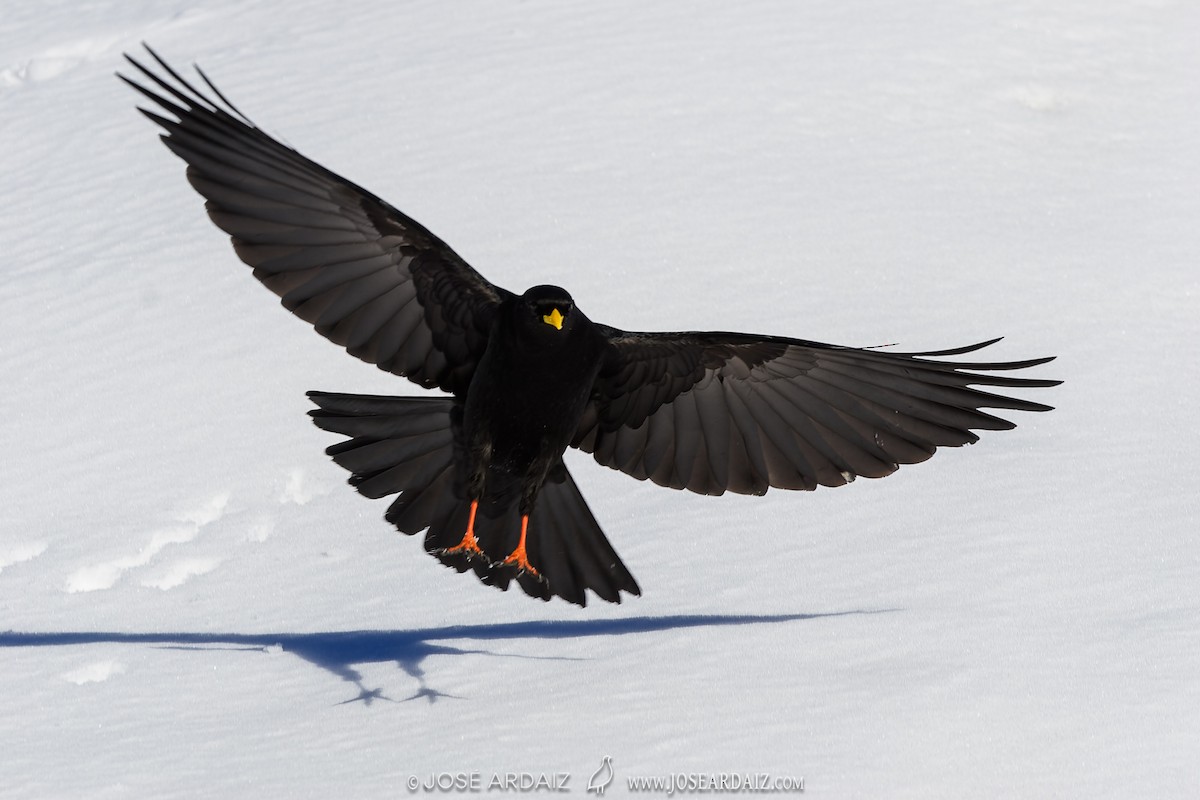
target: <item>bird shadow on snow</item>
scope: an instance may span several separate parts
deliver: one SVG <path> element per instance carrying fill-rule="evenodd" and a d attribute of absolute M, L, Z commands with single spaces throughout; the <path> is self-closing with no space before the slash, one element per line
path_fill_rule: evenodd
<path fill-rule="evenodd" d="M 270 653 L 286 651 L 355 685 L 359 695 L 338 704 L 379 701 L 402 702 L 423 698 L 431 703 L 443 697 L 463 699 L 428 686 L 422 663 L 429 655 L 479 655 L 562 660 L 576 660 L 569 657 L 512 655 L 439 643 L 444 641 L 483 642 L 522 639 L 568 639 L 650 633 L 678 629 L 787 623 L 831 617 L 885 613 L 893 609 L 863 610 L 810 614 L 743 615 L 678 615 L 578 621 L 533 621 L 406 630 L 247 634 L 235 633 L 0 632 L 0 648 L 20 648 L 109 644 L 137 644 L 184 650 L 243 650 Z M 355 665 L 394 662 L 420 685 L 413 695 L 398 701 L 384 695 L 382 689 L 368 689 Z"/>

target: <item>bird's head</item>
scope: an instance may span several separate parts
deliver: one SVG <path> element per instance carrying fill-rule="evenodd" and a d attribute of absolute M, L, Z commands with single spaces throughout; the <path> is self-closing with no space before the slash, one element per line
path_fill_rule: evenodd
<path fill-rule="evenodd" d="M 518 315 L 522 327 L 542 336 L 560 336 L 570 331 L 575 321 L 573 300 L 565 290 L 557 286 L 541 285 L 528 289 L 520 299 Z"/>

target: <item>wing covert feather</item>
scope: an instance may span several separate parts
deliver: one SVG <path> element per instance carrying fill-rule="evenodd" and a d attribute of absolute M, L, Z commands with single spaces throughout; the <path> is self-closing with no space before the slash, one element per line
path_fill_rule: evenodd
<path fill-rule="evenodd" d="M 1052 358 L 1004 362 L 953 362 L 941 358 L 975 352 L 997 340 L 937 352 L 904 353 L 843 347 L 808 341 L 734 333 L 631 333 L 605 328 L 610 345 L 591 400 L 572 442 L 600 463 L 660 485 L 706 494 L 737 493 L 762 494 L 770 487 L 807 490 L 844 484 L 859 476 L 884 477 L 903 465 L 926 460 L 939 448 L 976 442 L 976 431 L 1014 428 L 1014 423 L 979 409 L 1046 411 L 1048 406 L 975 387 L 1033 388 L 1057 385 L 1059 381 L 995 374 L 1037 366 Z"/>
<path fill-rule="evenodd" d="M 187 163 L 187 179 L 204 198 L 211 220 L 230 236 L 237 256 L 253 269 L 255 277 L 281 298 L 282 304 L 353 355 L 420 384 L 462 395 L 486 346 L 497 306 L 511 293 L 490 283 L 431 232 L 370 192 L 336 174 L 269 136 L 232 105 L 197 67 L 208 93 L 189 82 L 147 47 L 159 70 L 155 71 L 126 55 L 127 60 L 150 84 L 150 88 L 120 76 L 171 118 L 144 108 L 143 113 L 164 129 L 164 144 Z"/>

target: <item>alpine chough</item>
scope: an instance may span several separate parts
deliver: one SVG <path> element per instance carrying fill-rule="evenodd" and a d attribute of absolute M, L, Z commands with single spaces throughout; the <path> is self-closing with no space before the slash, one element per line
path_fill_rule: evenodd
<path fill-rule="evenodd" d="M 120 76 L 158 107 L 141 112 L 164 129 L 165 145 L 187 163 L 187 179 L 204 198 L 211 220 L 231 237 L 235 252 L 288 309 L 356 357 L 448 396 L 416 398 L 310 392 L 316 425 L 349 438 L 327 449 L 360 493 L 374 499 L 397 494 L 385 517 L 407 535 L 425 531 L 424 549 L 445 564 L 505 590 L 514 581 L 530 596 L 585 605 L 587 589 L 611 603 L 641 591 L 597 523 L 561 458 L 569 446 L 592 454 L 598 463 L 667 487 L 712 495 L 843 485 L 858 476 L 877 478 L 930 457 L 937 448 L 976 442 L 975 430 L 1009 430 L 1015 425 L 980 408 L 1046 412 L 1048 406 L 974 387 L 1049 387 L 1060 382 L 1007 374 L 1053 360 L 942 361 L 979 350 L 997 340 L 937 351 L 902 354 L 779 337 L 723 332 L 634 333 L 593 322 L 559 286 L 536 286 L 519 295 L 492 284 L 425 227 L 381 199 L 268 136 L 232 104 L 197 67 L 207 92 L 188 81 L 147 47 L 159 71 L 126 57 L 152 88 Z"/>

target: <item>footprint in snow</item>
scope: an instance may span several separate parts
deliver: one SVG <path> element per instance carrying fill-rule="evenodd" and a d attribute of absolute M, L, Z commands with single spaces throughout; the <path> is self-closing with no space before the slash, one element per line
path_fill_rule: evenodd
<path fill-rule="evenodd" d="M 126 668 L 123 663 L 113 660 L 107 660 L 92 663 L 65 673 L 61 676 L 64 680 L 79 685 L 102 682 L 113 676 L 126 672 Z"/>
<path fill-rule="evenodd" d="M 171 564 L 157 577 L 144 580 L 141 585 L 151 588 L 155 588 L 166 591 L 181 585 L 193 577 L 205 574 L 215 569 L 220 565 L 221 560 L 213 558 L 191 558 L 178 560 Z"/>
<path fill-rule="evenodd" d="M 0 68 L 0 87 L 12 87 L 28 83 L 34 83 L 53 79 L 87 62 L 108 56 L 121 40 L 115 36 L 95 36 L 49 47 L 27 58 Z"/>
<path fill-rule="evenodd" d="M 21 543 L 0 548 L 0 572 L 13 565 L 29 561 L 41 555 L 47 548 L 46 542 L 34 541 Z"/>
<path fill-rule="evenodd" d="M 281 505 L 293 504 L 302 506 L 308 504 L 311 500 L 328 492 L 327 488 L 320 486 L 308 476 L 302 468 L 294 468 L 289 471 L 283 488 L 278 499 Z"/>
<path fill-rule="evenodd" d="M 228 492 L 215 495 L 206 502 L 177 515 L 180 524 L 154 532 L 147 543 L 136 553 L 96 564 L 85 566 L 76 570 L 67 577 L 65 591 L 69 593 L 88 592 L 108 589 L 115 585 L 128 571 L 148 565 L 168 546 L 190 542 L 196 538 L 204 527 L 218 521 L 224 514 L 230 496 Z M 212 570 L 220 563 L 214 559 L 191 559 L 178 561 L 158 577 L 144 584 L 158 588 L 169 589 L 179 585 L 192 577 Z"/>

